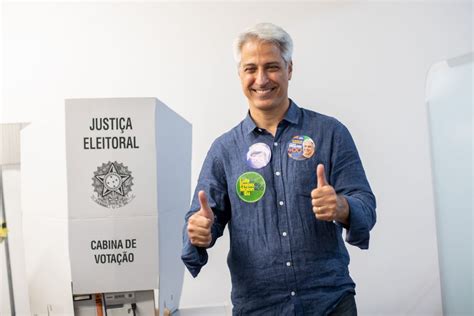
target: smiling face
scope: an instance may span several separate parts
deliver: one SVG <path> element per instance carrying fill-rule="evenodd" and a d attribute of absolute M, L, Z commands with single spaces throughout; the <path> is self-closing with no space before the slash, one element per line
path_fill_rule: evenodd
<path fill-rule="evenodd" d="M 246 42 L 241 49 L 241 59 L 239 67 L 239 74 L 243 91 L 249 102 L 250 109 L 255 111 L 269 111 L 280 110 L 288 107 L 289 102 L 288 97 L 288 83 L 291 78 L 292 70 L 292 63 L 287 64 L 282 57 L 279 48 L 274 44 L 254 39 Z"/>
<path fill-rule="evenodd" d="M 313 155 L 314 151 L 314 144 L 312 140 L 305 140 L 303 143 L 303 156 L 307 158 L 309 158 Z"/>

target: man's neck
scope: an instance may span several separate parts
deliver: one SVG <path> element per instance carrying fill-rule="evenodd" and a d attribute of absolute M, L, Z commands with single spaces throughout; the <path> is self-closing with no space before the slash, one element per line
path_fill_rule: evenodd
<path fill-rule="evenodd" d="M 274 137 L 275 136 L 278 125 L 285 116 L 290 104 L 288 99 L 284 105 L 272 110 L 268 111 L 257 110 L 257 109 L 250 107 L 250 114 L 257 127 L 264 129 L 271 133 Z"/>

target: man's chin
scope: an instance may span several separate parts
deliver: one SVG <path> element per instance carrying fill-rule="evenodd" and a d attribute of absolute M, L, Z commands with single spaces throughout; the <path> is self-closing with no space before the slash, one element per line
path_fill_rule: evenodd
<path fill-rule="evenodd" d="M 277 107 L 274 101 L 272 100 L 258 100 L 260 101 L 252 102 L 252 104 L 254 108 L 262 111 L 268 111 L 276 108 Z"/>

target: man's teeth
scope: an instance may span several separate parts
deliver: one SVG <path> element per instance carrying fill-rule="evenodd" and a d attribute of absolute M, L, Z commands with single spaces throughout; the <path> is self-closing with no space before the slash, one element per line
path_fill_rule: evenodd
<path fill-rule="evenodd" d="M 255 90 L 257 93 L 262 94 L 266 93 L 271 91 L 271 89 L 267 89 L 261 90 L 263 89 L 259 89 Z"/>

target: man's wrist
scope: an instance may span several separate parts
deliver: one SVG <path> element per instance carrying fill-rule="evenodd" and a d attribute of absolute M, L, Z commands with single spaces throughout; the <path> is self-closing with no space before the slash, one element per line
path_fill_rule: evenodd
<path fill-rule="evenodd" d="M 337 197 L 336 201 L 337 207 L 336 205 L 337 211 L 337 215 L 338 213 L 336 220 L 337 221 L 347 227 L 349 226 L 349 220 L 350 214 L 349 205 L 346 199 L 343 194 L 338 194 Z"/>

